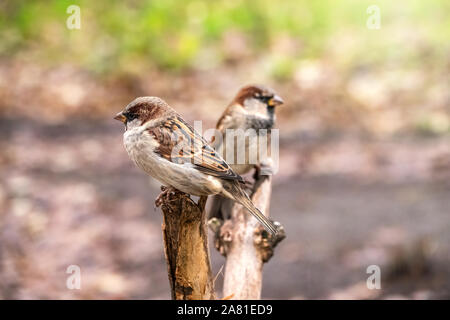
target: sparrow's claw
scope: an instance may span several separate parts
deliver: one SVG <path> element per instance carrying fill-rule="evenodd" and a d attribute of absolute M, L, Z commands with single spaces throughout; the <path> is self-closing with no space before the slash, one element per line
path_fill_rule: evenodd
<path fill-rule="evenodd" d="M 165 190 L 163 191 L 159 194 L 155 200 L 155 205 L 156 207 L 160 207 L 161 206 L 163 202 L 163 198 L 166 197 L 166 193 L 167 191 Z"/>
<path fill-rule="evenodd" d="M 163 186 L 161 186 L 161 191 L 162 191 L 155 200 L 155 203 L 156 207 L 162 206 L 161 205 L 165 202 L 170 202 L 170 195 L 174 194 L 180 191 L 170 186 L 169 187 Z"/>

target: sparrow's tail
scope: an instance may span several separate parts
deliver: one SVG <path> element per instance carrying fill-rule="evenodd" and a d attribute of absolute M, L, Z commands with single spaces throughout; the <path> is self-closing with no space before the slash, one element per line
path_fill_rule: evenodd
<path fill-rule="evenodd" d="M 242 188 L 236 180 L 236 182 L 232 181 L 234 182 L 224 185 L 224 186 L 227 191 L 232 194 L 234 199 L 248 210 L 265 228 L 266 230 L 270 232 L 275 236 L 278 231 L 277 227 L 255 206 L 247 194 Z"/>

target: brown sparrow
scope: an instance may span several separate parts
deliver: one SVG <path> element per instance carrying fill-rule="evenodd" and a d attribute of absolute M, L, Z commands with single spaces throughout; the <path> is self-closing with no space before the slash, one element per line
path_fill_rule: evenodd
<path fill-rule="evenodd" d="M 254 205 L 244 190 L 242 177 L 234 172 L 231 168 L 206 141 L 203 137 L 193 130 L 191 126 L 173 109 L 168 104 L 158 97 L 141 97 L 134 100 L 122 111 L 117 114 L 114 119 L 121 121 L 125 124 L 126 130 L 123 137 L 125 147 L 130 157 L 139 168 L 166 186 L 174 188 L 186 193 L 198 196 L 219 195 L 234 200 L 242 205 L 269 231 L 273 234 L 277 234 L 277 229 L 274 224 L 263 215 Z"/>
<path fill-rule="evenodd" d="M 227 154 L 226 145 L 227 138 L 232 139 L 235 137 L 227 137 L 228 131 L 238 136 L 240 132 L 252 129 L 255 131 L 257 139 L 263 136 L 270 142 L 270 131 L 273 127 L 275 122 L 275 107 L 279 105 L 283 104 L 283 100 L 272 89 L 257 85 L 250 85 L 241 88 L 236 96 L 226 109 L 218 121 L 216 127 L 221 139 L 214 136 L 212 140 L 212 145 L 226 160 L 237 174 L 244 174 L 256 167 L 259 169 L 262 167 L 270 172 L 270 167 L 271 163 L 270 159 L 260 159 L 259 145 L 259 141 L 246 138 L 244 144 L 233 143 L 234 150 Z M 245 155 L 244 161 L 239 161 L 238 154 Z M 250 160 L 251 155 L 255 155 L 253 163 Z M 266 151 L 270 152 L 270 146 L 268 146 Z M 232 159 L 227 159 L 229 154 Z"/>
<path fill-rule="evenodd" d="M 218 153 L 222 155 L 230 165 L 234 172 L 241 175 L 250 172 L 254 167 L 256 170 L 255 175 L 258 176 L 261 172 L 264 174 L 272 174 L 272 162 L 270 156 L 270 145 L 271 131 L 275 122 L 275 107 L 284 103 L 282 99 L 274 90 L 263 86 L 255 85 L 250 85 L 242 88 L 228 106 L 218 121 L 216 127 L 218 136 L 214 136 L 212 140 L 212 145 Z M 231 212 L 232 203 L 219 195 L 215 195 L 213 199 L 210 211 L 210 217 L 217 217 L 222 219 Z M 233 143 L 233 151 L 226 153 L 227 139 L 234 139 L 234 135 L 238 137 L 241 135 L 240 139 L 245 139 L 242 144 L 237 143 Z M 250 129 L 254 129 L 256 139 L 242 138 L 244 132 Z M 260 143 L 267 143 L 267 154 L 259 153 Z M 239 154 L 241 157 L 243 161 L 239 161 Z"/>

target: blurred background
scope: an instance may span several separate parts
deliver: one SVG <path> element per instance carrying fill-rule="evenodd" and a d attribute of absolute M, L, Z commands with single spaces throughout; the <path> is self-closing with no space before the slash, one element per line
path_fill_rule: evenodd
<path fill-rule="evenodd" d="M 316 1 L 298 0 L 136 1 L 37 1 L 2 0 L 0 6 L 0 299 L 168 299 L 170 295 L 162 244 L 160 210 L 153 207 L 160 187 L 131 164 L 122 144 L 123 125 L 111 118 L 136 96 L 153 95 L 162 97 L 189 121 L 202 120 L 204 129 L 211 128 L 240 87 L 251 82 L 269 85 L 278 91 L 286 103 L 277 110 L 280 133 L 280 167 L 274 181 L 271 215 L 285 225 L 288 235 L 264 269 L 263 298 L 288 299 L 450 299 L 450 2 L 444 0 L 395 2 L 374 0 Z M 367 267 L 374 264 L 381 267 L 381 290 L 366 289 Z M 67 266 L 78 265 L 81 269 L 81 290 L 66 289 Z M 66 25 L 68 6 L 74 4 L 81 8 L 81 28 L 70 30 Z M 377 5 L 380 12 L 380 29 L 368 29 L 368 6 Z M 225 260 L 211 247 L 213 270 L 218 273 Z M 219 275 L 216 284 L 219 291 L 223 277 Z"/>

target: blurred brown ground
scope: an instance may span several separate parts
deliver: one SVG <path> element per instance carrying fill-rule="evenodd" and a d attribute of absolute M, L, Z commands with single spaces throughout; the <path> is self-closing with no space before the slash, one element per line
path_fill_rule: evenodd
<path fill-rule="evenodd" d="M 448 119 L 450 94 L 447 69 L 424 78 L 427 67 L 407 74 L 398 70 L 356 70 L 344 78 L 325 61 L 312 61 L 298 68 L 292 81 L 273 82 L 259 76 L 257 63 L 227 64 L 211 71 L 196 71 L 175 75 L 149 71 L 140 75 L 120 75 L 105 79 L 69 66 L 45 68 L 26 61 L 1 61 L 0 67 L 0 299 L 130 299 L 165 299 L 170 297 L 162 244 L 160 210 L 154 208 L 154 200 L 159 191 L 159 184 L 150 180 L 132 165 L 122 145 L 123 126 L 111 118 L 136 96 L 153 95 L 162 97 L 190 121 L 203 120 L 203 130 L 212 127 L 225 106 L 240 86 L 257 79 L 274 87 L 287 102 L 278 111 L 278 126 L 280 130 L 280 168 L 275 178 L 271 209 L 273 217 L 284 224 L 288 235 L 264 270 L 263 297 L 280 299 L 339 298 L 402 298 L 415 299 L 450 298 L 450 199 L 450 138 L 448 133 L 438 134 Z M 381 266 L 382 290 L 368 290 L 365 285 L 367 267 L 373 264 Z M 81 266 L 82 290 L 66 289 L 66 268 L 72 264 Z M 426 111 L 432 131 L 415 126 L 417 117 Z M 217 273 L 225 261 L 212 249 L 213 270 Z M 219 291 L 222 276 L 216 281 Z"/>

